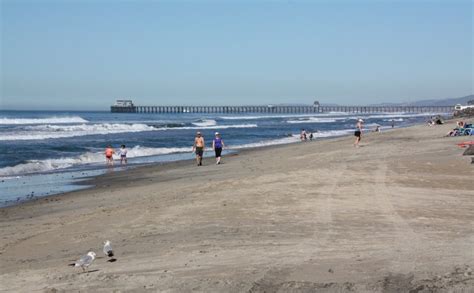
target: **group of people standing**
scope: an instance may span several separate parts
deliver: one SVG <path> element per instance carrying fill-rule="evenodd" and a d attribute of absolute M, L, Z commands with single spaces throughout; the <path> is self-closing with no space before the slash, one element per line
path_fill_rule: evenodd
<path fill-rule="evenodd" d="M 193 153 L 197 154 L 196 155 L 196 161 L 198 166 L 202 166 L 203 155 L 206 147 L 204 137 L 203 137 L 201 132 L 198 131 L 194 140 L 193 149 Z M 219 132 L 216 132 L 215 135 L 214 139 L 212 141 L 212 148 L 215 152 L 216 164 L 217 165 L 221 163 L 221 157 L 222 151 L 225 145 Z"/>
<path fill-rule="evenodd" d="M 308 135 L 308 132 L 304 129 L 302 129 L 300 135 L 300 140 L 303 141 L 307 141 L 309 137 L 309 140 L 313 140 L 314 137 L 312 132 L 311 131 Z"/>
<path fill-rule="evenodd" d="M 113 156 L 117 153 L 120 157 L 120 164 L 122 165 L 127 164 L 127 155 L 128 151 L 125 145 L 121 145 L 120 149 L 116 152 L 114 148 L 110 145 L 108 145 L 105 150 L 106 163 L 109 167 L 114 165 L 114 160 Z M 202 162 L 204 153 L 206 147 L 204 138 L 201 133 L 202 132 L 197 131 L 193 146 L 193 151 L 196 155 L 196 161 L 198 166 L 202 166 Z M 225 145 L 223 140 L 219 132 L 215 132 L 215 137 L 212 141 L 212 149 L 214 150 L 216 159 L 216 165 L 221 164 L 221 157 L 222 151 Z"/>
<path fill-rule="evenodd" d="M 121 145 L 120 149 L 116 152 L 114 148 L 110 145 L 108 145 L 105 150 L 106 162 L 108 166 L 113 166 L 114 164 L 114 162 L 113 155 L 118 153 L 118 154 L 120 157 L 120 164 L 122 165 L 127 164 L 127 155 L 128 151 L 125 145 Z"/>

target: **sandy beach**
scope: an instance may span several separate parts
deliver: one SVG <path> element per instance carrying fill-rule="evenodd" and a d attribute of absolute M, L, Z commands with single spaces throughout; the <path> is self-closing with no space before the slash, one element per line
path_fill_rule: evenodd
<path fill-rule="evenodd" d="M 353 136 L 245 151 L 223 158 L 224 165 L 215 166 L 212 158 L 204 159 L 204 167 L 197 167 L 190 161 L 143 167 L 105 175 L 94 180 L 95 188 L 46 198 L 12 207 L 0 209 L 0 290 L 7 292 L 53 292 L 70 291 L 93 292 L 333 292 L 474 292 L 474 167 L 456 144 L 470 139 L 466 137 L 443 137 L 453 125 L 420 126 L 364 135 L 360 148 L 353 148 Z M 99 255 L 87 273 L 67 265 L 91 249 Z M 110 239 L 115 250 L 117 262 L 110 263 L 102 252 L 102 243 Z"/>

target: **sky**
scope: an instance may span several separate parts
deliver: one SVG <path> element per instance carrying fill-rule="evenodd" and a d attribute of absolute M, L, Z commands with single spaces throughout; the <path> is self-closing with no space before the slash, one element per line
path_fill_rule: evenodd
<path fill-rule="evenodd" d="M 451 0 L 426 1 L 383 0 L 339 1 L 159 1 L 66 0 L 46 1 L 0 0 L 1 19 L 0 74 L 0 109 L 37 109 L 106 110 L 117 98 L 132 98 L 138 105 L 225 105 L 295 103 L 311 103 L 315 100 L 325 103 L 366 104 L 385 102 L 399 102 L 465 96 L 473 93 L 473 1 Z"/>

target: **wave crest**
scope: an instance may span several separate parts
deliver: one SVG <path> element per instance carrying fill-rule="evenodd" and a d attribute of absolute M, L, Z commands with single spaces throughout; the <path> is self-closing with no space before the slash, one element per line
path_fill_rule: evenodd
<path fill-rule="evenodd" d="M 66 117 L 58 117 L 52 116 L 54 117 L 42 118 L 5 118 L 7 117 L 0 118 L 0 125 L 17 125 L 38 124 L 61 124 L 84 123 L 88 123 L 89 121 L 82 118 L 78 116 Z"/>
<path fill-rule="evenodd" d="M 0 140 L 35 140 L 59 138 L 64 138 L 91 135 L 100 135 L 120 133 L 139 132 L 156 130 L 156 128 L 145 124 L 112 124 L 106 123 L 104 124 L 90 124 L 68 125 L 48 125 L 50 124 L 43 125 L 27 126 L 22 128 L 17 131 L 13 131 L 2 133 Z"/>
<path fill-rule="evenodd" d="M 103 152 L 88 152 L 77 156 L 52 159 L 38 160 L 31 160 L 24 163 L 13 166 L 5 167 L 0 169 L 0 176 L 10 176 L 30 174 L 33 173 L 48 172 L 80 165 L 95 164 L 105 162 L 105 158 Z M 190 152 L 192 149 L 191 147 L 169 148 L 164 147 L 162 148 L 153 148 L 138 146 L 129 149 L 127 155 L 130 158 L 144 157 L 158 155 L 162 155 L 176 153 Z"/>
<path fill-rule="evenodd" d="M 322 118 L 314 117 L 310 117 L 308 118 L 301 118 L 297 120 L 290 120 L 286 121 L 287 123 L 294 124 L 313 123 L 333 123 L 343 119 L 329 118 Z"/>
<path fill-rule="evenodd" d="M 255 124 L 220 125 L 200 126 L 162 127 L 151 126 L 146 124 L 118 124 L 104 123 L 102 124 L 89 124 L 67 125 L 52 125 L 48 124 L 44 125 L 40 125 L 24 126 L 16 130 L 1 133 L 0 141 L 31 140 L 54 139 L 93 135 L 101 135 L 121 133 L 129 133 L 149 131 L 182 130 L 203 129 L 217 129 L 240 128 L 252 128 L 259 127 Z"/>
<path fill-rule="evenodd" d="M 213 126 L 217 125 L 217 122 L 215 120 L 211 119 L 205 119 L 195 122 L 192 123 L 192 124 L 199 127 L 204 127 Z"/>

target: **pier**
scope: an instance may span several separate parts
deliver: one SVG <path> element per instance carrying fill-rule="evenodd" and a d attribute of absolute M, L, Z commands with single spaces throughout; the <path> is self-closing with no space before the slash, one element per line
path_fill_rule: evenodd
<path fill-rule="evenodd" d="M 316 103 L 314 105 L 302 106 L 267 105 L 263 106 L 138 106 L 131 103 L 125 106 L 123 105 L 115 105 L 111 106 L 111 113 L 167 113 L 199 113 L 206 114 L 210 113 L 233 114 L 260 113 L 290 114 L 295 113 L 301 114 L 310 113 L 323 113 L 332 112 L 355 113 L 393 113 L 397 112 L 416 113 L 450 113 L 454 112 L 454 106 L 327 106 Z"/>

